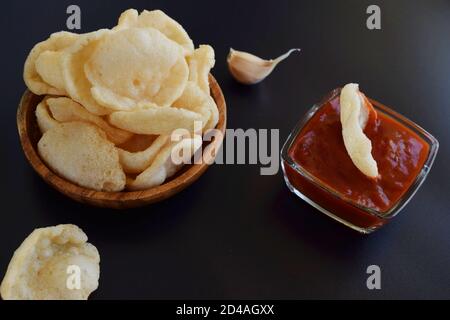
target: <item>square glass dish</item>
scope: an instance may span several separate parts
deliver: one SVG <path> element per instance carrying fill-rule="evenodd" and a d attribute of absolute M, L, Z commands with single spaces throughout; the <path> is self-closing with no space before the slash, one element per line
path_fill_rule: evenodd
<path fill-rule="evenodd" d="M 379 229 L 399 213 L 412 198 L 424 181 L 432 166 L 440 144 L 433 136 L 418 125 L 389 108 L 376 101 L 369 99 L 376 111 L 381 125 L 377 136 L 379 140 L 372 141 L 374 158 L 379 162 L 381 180 L 371 180 L 363 175 L 352 165 L 351 160 L 346 154 L 342 136 L 338 137 L 341 127 L 340 122 L 336 123 L 339 111 L 340 89 L 335 89 L 320 102 L 312 107 L 291 132 L 281 151 L 283 173 L 287 185 L 292 192 L 323 213 L 349 227 L 362 233 L 367 234 Z M 334 134 L 327 136 L 319 136 L 329 131 Z M 320 127 L 314 132 L 314 126 Z"/>

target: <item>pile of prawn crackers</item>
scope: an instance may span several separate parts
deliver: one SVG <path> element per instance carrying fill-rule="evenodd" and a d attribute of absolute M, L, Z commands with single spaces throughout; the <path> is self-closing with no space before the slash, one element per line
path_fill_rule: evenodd
<path fill-rule="evenodd" d="M 210 94 L 209 74 L 215 63 L 214 49 L 207 45 L 202 45 L 195 49 L 193 42 L 182 26 L 160 10 L 139 12 L 132 9 L 123 12 L 116 27 L 83 34 L 64 32 L 55 33 L 32 49 L 25 63 L 24 78 L 27 86 L 34 94 L 45 96 L 36 109 L 36 117 L 42 136 L 38 144 L 38 152 L 45 163 L 58 175 L 82 187 L 99 191 L 110 192 L 145 190 L 162 184 L 180 169 L 184 163 L 175 162 L 171 155 L 178 150 L 182 150 L 182 158 L 188 160 L 202 147 L 201 136 L 208 130 L 215 128 L 219 119 L 218 107 Z M 183 132 L 178 139 L 173 139 L 173 132 Z"/>

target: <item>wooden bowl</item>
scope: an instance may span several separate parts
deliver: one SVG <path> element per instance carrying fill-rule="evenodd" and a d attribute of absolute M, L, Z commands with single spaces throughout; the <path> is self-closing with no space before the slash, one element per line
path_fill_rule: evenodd
<path fill-rule="evenodd" d="M 43 96 L 38 96 L 26 90 L 20 102 L 17 115 L 17 122 L 20 139 L 24 152 L 28 160 L 36 172 L 52 187 L 74 200 L 87 204 L 99 207 L 118 209 L 123 209 L 139 207 L 161 201 L 170 198 L 190 185 L 194 182 L 208 169 L 208 164 L 214 161 L 204 161 L 200 164 L 185 165 L 176 176 L 165 182 L 163 185 L 146 190 L 131 192 L 99 192 L 79 186 L 60 177 L 47 167 L 38 154 L 37 149 L 37 144 L 42 135 L 38 127 L 35 115 L 35 111 L 38 104 L 43 98 Z M 226 113 L 226 103 L 220 87 L 214 77 L 210 74 L 209 81 L 210 79 L 211 94 L 217 105 L 220 115 L 218 124 L 216 128 L 225 134 L 227 116 Z M 211 142 L 218 149 L 223 141 L 223 139 L 216 139 Z M 207 146 L 204 144 L 203 149 Z"/>

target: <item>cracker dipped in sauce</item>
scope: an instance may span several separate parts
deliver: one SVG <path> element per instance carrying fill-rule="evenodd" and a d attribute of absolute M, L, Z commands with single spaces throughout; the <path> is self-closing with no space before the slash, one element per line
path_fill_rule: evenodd
<path fill-rule="evenodd" d="M 299 167 L 309 175 L 310 179 L 300 174 L 291 166 L 284 163 L 286 177 L 290 184 L 309 199 L 324 208 L 339 220 L 348 221 L 359 228 L 377 228 L 386 222 L 378 216 L 366 212 L 373 210 L 380 214 L 387 213 L 396 205 L 415 182 L 429 156 L 430 150 L 430 145 L 412 130 L 383 112 L 377 111 L 369 104 L 364 123 L 361 123 L 363 133 L 371 145 L 370 155 L 373 159 L 377 168 L 376 177 L 372 177 L 364 173 L 355 164 L 346 147 L 343 136 L 343 125 L 341 121 L 341 100 L 339 94 L 324 102 L 298 133 L 287 152 L 288 157 Z M 364 105 L 371 102 L 362 94 Z"/>

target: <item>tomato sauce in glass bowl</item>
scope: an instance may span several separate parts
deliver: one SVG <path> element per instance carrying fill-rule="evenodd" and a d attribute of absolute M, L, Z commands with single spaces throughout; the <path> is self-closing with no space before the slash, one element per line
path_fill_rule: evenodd
<path fill-rule="evenodd" d="M 288 139 L 282 151 L 282 165 L 286 182 L 291 191 L 327 215 L 362 233 L 370 233 L 385 224 L 404 207 L 424 180 L 436 156 L 438 143 L 434 137 L 414 123 L 377 102 L 369 99 L 377 113 L 377 117 L 370 118 L 364 130 L 365 135 L 372 141 L 372 155 L 378 164 L 379 176 L 376 180 L 365 176 L 353 163 L 345 147 L 342 135 L 342 126 L 340 120 L 340 89 L 336 89 L 321 103 L 313 107 L 305 118 L 301 120 Z"/>

